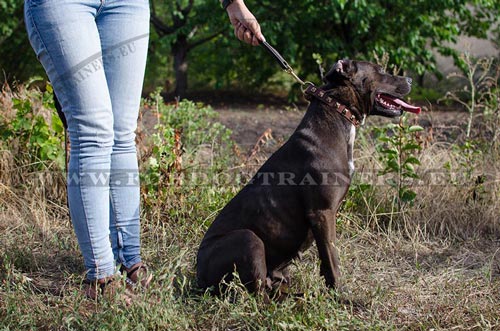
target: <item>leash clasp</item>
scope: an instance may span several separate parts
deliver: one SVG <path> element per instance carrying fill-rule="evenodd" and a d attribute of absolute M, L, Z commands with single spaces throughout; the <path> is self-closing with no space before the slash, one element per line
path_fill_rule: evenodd
<path fill-rule="evenodd" d="M 298 77 L 291 66 L 288 66 L 288 68 L 284 69 L 284 71 L 291 75 L 293 78 L 303 86 L 306 85 L 306 82 L 305 82 Z"/>
<path fill-rule="evenodd" d="M 315 86 L 314 83 L 313 83 L 309 81 L 303 82 L 301 81 L 302 86 L 300 87 L 303 94 L 306 95 L 306 91 L 310 86 L 313 87 Z"/>

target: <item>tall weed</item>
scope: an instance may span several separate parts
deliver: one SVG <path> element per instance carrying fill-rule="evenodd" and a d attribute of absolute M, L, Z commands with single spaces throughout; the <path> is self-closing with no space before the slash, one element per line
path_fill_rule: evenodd
<path fill-rule="evenodd" d="M 479 110 L 487 114 L 491 112 L 491 106 L 498 106 L 498 100 L 495 101 L 494 95 L 499 93 L 495 90 L 494 86 L 498 87 L 498 70 L 499 65 L 494 58 L 482 58 L 476 59 L 468 52 L 464 52 L 458 59 L 458 63 L 461 73 L 456 72 L 448 75 L 448 78 L 454 78 L 459 80 L 463 84 L 461 89 L 447 92 L 445 98 L 453 101 L 463 106 L 469 114 L 466 127 L 466 137 L 470 138 L 473 125 L 474 116 Z M 496 72 L 496 79 L 493 73 Z"/>

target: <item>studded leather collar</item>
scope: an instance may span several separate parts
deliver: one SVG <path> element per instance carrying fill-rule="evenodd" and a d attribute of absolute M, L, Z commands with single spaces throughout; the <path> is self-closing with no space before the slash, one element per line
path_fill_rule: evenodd
<path fill-rule="evenodd" d="M 323 103 L 329 108 L 333 109 L 342 115 L 345 119 L 351 123 L 357 128 L 361 123 L 351 111 L 344 105 L 335 100 L 331 97 L 323 90 L 317 87 L 312 84 L 308 84 L 308 86 L 303 91 L 306 97 L 310 96 L 314 97 L 319 100 Z"/>

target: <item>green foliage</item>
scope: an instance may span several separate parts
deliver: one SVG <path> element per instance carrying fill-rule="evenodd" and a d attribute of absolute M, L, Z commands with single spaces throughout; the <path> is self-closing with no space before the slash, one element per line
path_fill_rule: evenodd
<path fill-rule="evenodd" d="M 2 0 L 0 3 L 0 12 L 2 15 L 2 17 L 7 17 L 7 15 L 15 15 L 17 10 L 21 5 L 19 1 L 13 0 Z M 13 33 L 17 25 L 13 19 L 8 20 L 9 19 L 0 21 L 0 36 L 7 36 Z"/>
<path fill-rule="evenodd" d="M 37 60 L 34 52 L 31 47 L 27 37 L 23 15 L 23 1 L 15 0 L 0 0 L 0 72 L 2 72 L 2 78 L 6 78 L 10 82 L 15 80 L 26 81 L 31 77 L 43 73 L 43 68 Z"/>
<path fill-rule="evenodd" d="M 421 146 L 418 139 L 419 132 L 425 129 L 417 125 L 409 125 L 407 117 L 403 115 L 400 119 L 400 124 L 391 123 L 387 125 L 370 127 L 360 132 L 357 142 L 362 149 L 366 149 L 364 160 L 376 158 L 380 165 L 376 165 L 375 159 L 372 164 L 373 168 L 363 165 L 360 171 L 355 173 L 349 189 L 349 193 L 342 209 L 346 211 L 346 219 L 342 218 L 342 222 L 338 223 L 341 230 L 353 219 L 360 218 L 366 227 L 378 230 L 392 230 L 394 224 L 398 227 L 403 224 L 407 213 L 418 205 L 417 193 L 420 180 L 417 169 L 421 166 L 420 161 Z"/>
<path fill-rule="evenodd" d="M 146 101 L 146 106 L 151 108 L 159 119 L 149 140 L 150 149 L 149 156 L 145 161 L 141 173 L 141 179 L 146 196 L 146 204 L 152 205 L 163 202 L 166 197 L 174 191 L 178 194 L 184 194 L 183 189 L 189 190 L 200 186 L 215 184 L 212 180 L 226 171 L 233 159 L 232 147 L 234 147 L 230 137 L 231 132 L 221 124 L 213 120 L 218 115 L 211 108 L 185 100 L 173 105 L 166 105 L 158 91 L 151 95 L 150 100 Z"/>
<path fill-rule="evenodd" d="M 13 116 L 8 116 L 0 117 L 0 145 L 16 147 L 17 149 L 14 155 L 17 165 L 22 166 L 34 167 L 36 169 L 42 169 L 46 167 L 55 165 L 59 169 L 64 169 L 64 151 L 63 147 L 64 129 L 61 121 L 57 115 L 53 101 L 51 87 L 47 85 L 47 89 L 44 93 L 37 90 L 27 91 L 12 98 L 13 111 Z M 35 103 L 41 104 L 35 107 Z"/>
<path fill-rule="evenodd" d="M 154 33 L 151 36 L 150 63 L 161 63 L 174 66 L 171 71 L 175 81 L 175 95 L 184 97 L 188 83 L 188 56 L 201 45 L 217 42 L 218 37 L 225 31 L 224 27 L 227 23 L 226 15 L 223 10 L 213 11 L 217 3 L 197 0 L 191 1 L 175 1 L 160 2 L 151 0 L 151 20 Z M 210 60 L 202 62 L 206 65 L 215 65 L 219 67 L 219 71 L 223 71 L 224 65 L 220 52 L 216 49 L 215 54 L 209 53 L 205 55 Z M 212 76 L 204 80 L 203 70 L 194 72 L 204 83 L 204 87 L 208 86 L 208 82 L 212 81 Z M 148 72 L 164 72 L 165 68 L 150 64 Z M 172 92 L 174 84 L 167 79 L 166 92 Z M 170 60 L 164 56 L 169 53 Z M 218 74 L 213 77 L 220 77 Z"/>
<path fill-rule="evenodd" d="M 361 214 L 365 215 L 372 212 L 371 208 L 377 209 L 376 205 L 377 205 L 376 201 L 377 197 L 376 196 L 377 190 L 376 186 L 371 183 L 364 182 L 355 174 L 354 179 L 349 187 L 347 198 L 341 207 L 342 209 L 347 211 L 350 213 L 354 213 Z M 339 229 L 343 229 L 343 223 L 339 218 L 337 224 L 338 222 Z"/>
<path fill-rule="evenodd" d="M 255 7 L 249 4 L 261 24 L 265 36 L 307 80 L 318 81 L 316 60 L 313 54 L 322 54 L 323 62 L 330 65 L 340 58 L 346 57 L 371 60 L 376 55 L 380 56 L 385 53 L 390 54 L 389 62 L 395 66 L 421 74 L 436 71 L 433 48 L 445 55 L 455 55 L 454 51 L 446 45 L 455 42 L 460 34 L 473 35 L 486 39 L 486 33 L 498 18 L 498 7 L 496 1 L 467 1 L 463 0 L 431 1 L 420 1 L 409 6 L 406 1 L 344 1 L 340 0 L 324 2 L 319 5 L 317 1 L 309 0 L 287 0 L 279 2 L 265 0 Z M 263 50 L 253 49 L 248 46 L 239 47 L 235 46 L 236 42 L 230 42 L 224 51 L 232 61 L 232 65 L 225 67 L 239 77 L 236 83 L 255 87 L 260 86 L 273 74 L 268 69 L 276 70 L 276 64 Z M 196 57 L 196 61 L 192 61 L 198 70 L 202 70 L 203 58 Z M 227 56 L 223 56 L 223 61 L 227 61 Z"/>
<path fill-rule="evenodd" d="M 279 2 L 264 0 L 258 3 L 247 4 L 259 20 L 267 40 L 277 48 L 305 79 L 318 81 L 317 62 L 312 54 L 321 54 L 327 67 L 339 58 L 373 59 L 374 55 L 390 54 L 389 62 L 396 66 L 419 74 L 436 71 L 433 50 L 458 59 L 458 55 L 449 45 L 456 41 L 459 35 L 468 35 L 486 39 L 490 30 L 497 26 L 500 7 L 497 0 L 473 0 L 419 1 L 409 6 L 407 1 L 351 1 L 339 0 L 323 2 L 320 6 L 315 0 L 284 0 Z M 278 70 L 276 64 L 263 49 L 249 46 L 238 41 L 234 36 L 225 12 L 220 7 L 218 1 L 193 1 L 193 7 L 188 11 L 189 1 L 152 1 L 152 13 L 164 23 L 167 32 L 174 27 L 170 34 L 162 34 L 152 28 L 145 86 L 149 88 L 161 84 L 171 91 L 175 82 L 172 56 L 174 46 L 181 36 L 187 38 L 190 81 L 195 88 L 251 88 L 257 90 L 268 84 L 288 88 L 287 82 L 270 80 Z M 16 78 L 23 81 L 34 75 L 44 72 L 27 40 L 23 17 L 23 3 L 19 1 L 3 0 L 0 5 L 0 66 L 9 80 Z"/>
<path fill-rule="evenodd" d="M 398 206 L 398 210 L 402 210 L 405 204 L 411 204 L 416 198 L 416 192 L 411 189 L 412 181 L 419 178 L 419 177 L 414 167 L 420 165 L 417 152 L 422 149 L 415 137 L 415 132 L 423 131 L 423 128 L 417 125 L 410 126 L 406 124 L 406 118 L 402 117 L 399 125 L 391 124 L 381 129 L 375 129 L 378 135 L 378 141 L 377 150 L 379 154 L 379 159 L 385 168 L 378 174 L 384 176 L 390 174 L 391 176 L 385 180 L 394 193 L 394 203 Z"/>
<path fill-rule="evenodd" d="M 434 87 L 431 88 L 421 87 L 417 85 L 412 87 L 412 90 L 410 96 L 411 100 L 423 102 L 436 103 L 443 96 L 444 92 L 442 93 L 439 91 Z"/>

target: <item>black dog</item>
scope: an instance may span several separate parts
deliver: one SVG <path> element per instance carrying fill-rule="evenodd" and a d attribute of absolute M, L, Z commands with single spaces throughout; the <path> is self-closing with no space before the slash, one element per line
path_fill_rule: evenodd
<path fill-rule="evenodd" d="M 288 141 L 268 159 L 249 183 L 224 208 L 207 231 L 200 246 L 197 257 L 197 281 L 201 288 L 213 287 L 217 293 L 221 280 L 230 280 L 235 269 L 249 291 L 253 292 L 271 288 L 281 283 L 289 283 L 287 266 L 302 251 L 308 248 L 315 239 L 321 263 L 321 271 L 328 287 L 338 287 L 340 278 L 339 259 L 335 245 L 336 237 L 336 212 L 348 189 L 354 168 L 352 156 L 356 125 L 367 115 L 380 115 L 388 117 L 400 116 L 403 110 L 419 113 L 420 109 L 407 104 L 400 99 L 411 91 L 411 78 L 386 74 L 380 66 L 367 62 L 344 60 L 338 62 L 325 77 L 326 84 L 319 88 L 309 87 L 306 92 L 311 98 L 309 108 L 298 127 Z"/>

